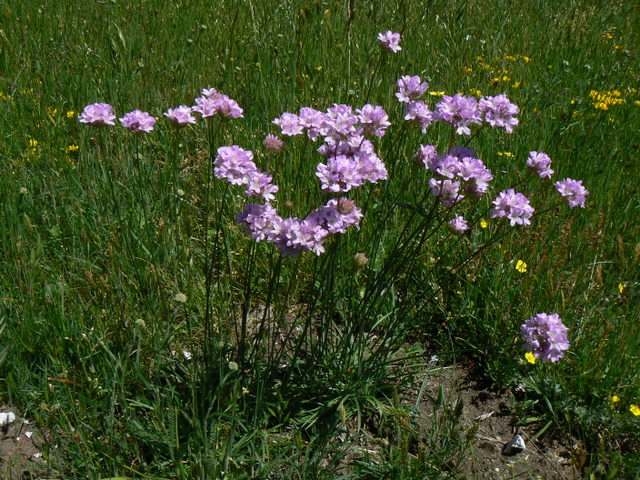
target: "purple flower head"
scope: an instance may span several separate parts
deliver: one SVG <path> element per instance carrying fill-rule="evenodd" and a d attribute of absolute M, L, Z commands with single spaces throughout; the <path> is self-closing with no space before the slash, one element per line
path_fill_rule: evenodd
<path fill-rule="evenodd" d="M 455 146 L 450 148 L 448 154 L 451 155 L 456 156 L 461 159 L 465 157 L 475 157 L 476 153 L 474 150 L 463 146 Z"/>
<path fill-rule="evenodd" d="M 354 114 L 351 106 L 344 104 L 335 104 L 327 110 L 325 122 L 325 126 L 327 129 L 327 135 L 336 138 L 346 137 L 357 134 L 356 126 L 359 121 L 358 115 Z"/>
<path fill-rule="evenodd" d="M 196 119 L 192 113 L 192 108 L 184 105 L 180 105 L 179 107 L 173 108 L 169 108 L 164 114 L 173 124 L 180 127 L 189 124 L 196 124 Z"/>
<path fill-rule="evenodd" d="M 438 156 L 437 151 L 435 146 L 429 145 L 420 145 L 420 150 L 415 154 L 415 158 L 422 163 L 424 167 L 431 170 L 436 168 L 434 162 Z"/>
<path fill-rule="evenodd" d="M 451 207 L 463 199 L 464 195 L 460 193 L 461 181 L 454 181 L 447 179 L 440 180 L 433 178 L 429 179 L 429 184 L 433 196 L 437 197 L 442 204 L 447 208 Z"/>
<path fill-rule="evenodd" d="M 513 117 L 519 113 L 518 106 L 510 102 L 508 98 L 504 93 L 493 97 L 483 97 L 479 102 L 478 109 L 484 116 L 485 121 L 492 126 L 503 127 L 507 133 L 511 133 L 514 127 L 518 125 L 519 120 Z"/>
<path fill-rule="evenodd" d="M 151 132 L 156 122 L 155 118 L 147 113 L 137 109 L 126 114 L 121 118 L 119 119 L 123 127 L 129 129 L 132 133 Z"/>
<path fill-rule="evenodd" d="M 293 257 L 298 255 L 306 251 L 313 251 L 318 255 L 324 252 L 323 241 L 329 233 L 317 223 L 315 217 L 311 216 L 302 221 L 295 217 L 284 219 L 278 226 L 278 232 L 274 241 L 276 248 L 281 251 L 283 255 Z"/>
<path fill-rule="evenodd" d="M 400 102 L 407 103 L 417 100 L 425 93 L 428 88 L 428 84 L 426 82 L 422 82 L 419 76 L 403 76 L 397 80 L 398 91 L 395 95 Z"/>
<path fill-rule="evenodd" d="M 218 112 L 218 104 L 215 98 L 207 96 L 203 96 L 195 98 L 196 105 L 192 106 L 192 111 L 198 112 L 204 119 L 209 118 L 215 116 Z"/>
<path fill-rule="evenodd" d="M 193 111 L 200 113 L 203 118 L 209 118 L 219 114 L 226 118 L 239 118 L 243 117 L 243 110 L 239 106 L 236 101 L 221 93 L 214 89 L 205 89 L 202 91 L 203 95 L 195 99 L 196 104 L 193 108 Z"/>
<path fill-rule="evenodd" d="M 351 156 L 343 155 L 339 155 L 334 157 L 329 157 L 326 164 L 318 163 L 316 175 L 321 180 L 321 188 L 326 191 L 335 192 L 346 192 L 363 184 L 363 178 L 359 171 L 359 162 Z"/>
<path fill-rule="evenodd" d="M 383 48 L 394 53 L 396 53 L 402 49 L 399 45 L 401 38 L 400 34 L 390 31 L 382 32 L 378 34 L 377 38 L 382 48 Z"/>
<path fill-rule="evenodd" d="M 458 233 L 462 233 L 469 229 L 467 221 L 462 217 L 463 216 L 457 215 L 449 223 L 449 227 L 453 232 Z"/>
<path fill-rule="evenodd" d="M 272 123 L 279 126 L 281 129 L 281 135 L 292 136 L 299 135 L 303 133 L 303 126 L 300 122 L 300 118 L 296 115 L 291 113 L 285 112 L 278 118 L 273 120 Z"/>
<path fill-rule="evenodd" d="M 433 120 L 433 113 L 423 101 L 413 101 L 408 103 L 407 103 L 404 114 L 404 120 L 415 122 L 420 125 L 422 129 L 422 133 L 426 133 L 427 128 Z"/>
<path fill-rule="evenodd" d="M 488 189 L 489 183 L 493 178 L 491 171 L 487 169 L 483 162 L 480 159 L 472 157 L 465 157 L 460 160 L 458 167 L 457 176 L 468 182 L 465 188 L 465 191 L 475 197 L 479 197 L 486 193 Z"/>
<path fill-rule="evenodd" d="M 217 156 L 214 162 L 214 175 L 220 179 L 225 179 L 234 185 L 248 185 L 257 169 L 253 161 L 253 152 L 245 150 L 236 145 L 232 146 L 226 146 L 218 148 L 217 152 Z"/>
<path fill-rule="evenodd" d="M 271 183 L 273 177 L 258 170 L 248 172 L 248 180 L 246 184 L 247 186 L 245 193 L 250 196 L 258 196 L 263 198 L 267 203 L 275 199 L 274 193 L 276 193 L 280 188 L 276 185 Z"/>
<path fill-rule="evenodd" d="M 266 240 L 272 242 L 277 240 L 280 229 L 279 227 L 283 220 L 277 214 L 276 210 L 268 203 L 263 205 L 253 204 L 249 204 L 244 207 L 243 211 L 236 216 L 236 220 L 243 228 L 254 240 L 259 241 Z"/>
<path fill-rule="evenodd" d="M 112 106 L 106 103 L 95 103 L 86 106 L 78 118 L 79 122 L 95 126 L 111 126 L 115 125 L 115 116 Z"/>
<path fill-rule="evenodd" d="M 531 151 L 527 160 L 526 163 L 527 166 L 532 169 L 542 178 L 550 178 L 554 172 L 550 167 L 551 162 L 551 158 L 546 154 L 542 152 Z"/>
<path fill-rule="evenodd" d="M 276 153 L 281 152 L 284 146 L 284 142 L 278 137 L 272 134 L 268 134 L 263 141 L 263 144 L 266 150 L 270 153 Z"/>
<path fill-rule="evenodd" d="M 492 202 L 494 206 L 490 215 L 491 218 L 509 218 L 511 227 L 517 224 L 524 225 L 531 225 L 530 219 L 535 211 L 530 204 L 528 198 L 521 193 L 517 193 L 512 189 L 501 191 L 497 198 Z"/>
<path fill-rule="evenodd" d="M 218 113 L 224 117 L 229 119 L 242 118 L 243 116 L 243 109 L 239 106 L 237 102 L 226 95 L 220 95 L 216 100 Z"/>
<path fill-rule="evenodd" d="M 367 135 L 372 135 L 377 137 L 381 137 L 385 135 L 386 130 L 391 124 L 388 120 L 388 116 L 383 108 L 384 107 L 367 104 L 362 107 L 362 109 L 356 111 L 360 121 L 364 128 L 364 133 Z"/>
<path fill-rule="evenodd" d="M 543 361 L 548 361 L 555 362 L 564 356 L 564 351 L 569 350 L 569 342 L 567 336 L 568 328 L 563 324 L 561 319 L 557 313 L 552 314 L 540 313 L 525 321 L 521 327 L 520 332 L 524 342 L 523 348 L 533 353 L 534 357 Z"/>
<path fill-rule="evenodd" d="M 554 183 L 554 186 L 561 196 L 567 199 L 568 203 L 571 208 L 578 206 L 584 208 L 585 204 L 585 200 L 589 192 L 586 188 L 582 186 L 582 180 L 575 180 L 568 178 Z"/>
<path fill-rule="evenodd" d="M 215 99 L 222 95 L 221 93 L 214 88 L 203 88 L 201 91 L 201 95 L 206 98 Z"/>
<path fill-rule="evenodd" d="M 326 114 L 310 107 L 304 107 L 300 109 L 298 122 L 307 132 L 307 136 L 314 141 L 321 135 L 326 135 L 326 130 L 325 126 L 326 118 Z"/>
<path fill-rule="evenodd" d="M 476 99 L 472 97 L 468 97 L 457 94 L 454 96 L 444 96 L 441 101 L 436 105 L 437 111 L 435 120 L 446 122 L 454 126 L 458 135 L 470 135 L 471 131 L 469 127 L 472 124 L 480 124 L 482 120 L 480 112 L 478 108 Z"/>
<path fill-rule="evenodd" d="M 332 199 L 328 201 L 326 205 L 315 210 L 309 217 L 315 216 L 317 223 L 330 233 L 346 233 L 347 229 L 352 226 L 359 228 L 359 224 L 360 220 L 363 216 L 361 209 L 349 200 L 343 197 L 339 199 Z"/>

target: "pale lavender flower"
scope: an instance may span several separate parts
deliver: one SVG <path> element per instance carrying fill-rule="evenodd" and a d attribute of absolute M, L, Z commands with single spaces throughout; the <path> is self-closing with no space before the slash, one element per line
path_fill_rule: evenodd
<path fill-rule="evenodd" d="M 469 156 L 461 159 L 458 165 L 457 175 L 468 183 L 466 184 L 465 191 L 475 197 L 480 197 L 488 191 L 489 182 L 494 179 L 492 174 L 480 159 Z"/>
<path fill-rule="evenodd" d="M 401 38 L 400 34 L 390 31 L 382 32 L 378 34 L 377 38 L 381 46 L 385 49 L 394 53 L 396 53 L 402 49 L 399 45 Z"/>
<path fill-rule="evenodd" d="M 384 163 L 375 153 L 371 152 L 359 151 L 354 156 L 358 162 L 358 172 L 362 179 L 362 182 L 367 181 L 371 183 L 376 183 L 380 180 L 386 180 L 388 173 L 384 164 Z"/>
<path fill-rule="evenodd" d="M 525 321 L 521 327 L 520 332 L 524 342 L 523 348 L 533 353 L 534 357 L 542 361 L 548 361 L 555 362 L 564 356 L 564 352 L 569 349 L 569 342 L 567 336 L 568 329 L 563 323 L 561 319 L 557 313 L 550 314 L 540 313 Z"/>
<path fill-rule="evenodd" d="M 461 201 L 464 197 L 460 192 L 461 181 L 454 181 L 447 179 L 440 179 L 431 178 L 428 182 L 433 196 L 437 197 L 444 206 L 448 208 Z"/>
<path fill-rule="evenodd" d="M 419 76 L 403 76 L 397 80 L 398 91 L 395 95 L 400 102 L 407 103 L 417 100 L 425 93 L 428 88 L 428 84 L 426 82 L 422 82 Z"/>
<path fill-rule="evenodd" d="M 454 96 L 444 96 L 441 101 L 436 105 L 437 113 L 434 119 L 448 123 L 452 125 L 456 128 L 456 133 L 460 135 L 470 135 L 471 131 L 469 127 L 472 124 L 479 124 L 482 122 L 480 113 L 477 107 L 477 102 L 475 98 L 462 96 L 457 94 Z"/>
<path fill-rule="evenodd" d="M 356 125 L 358 124 L 359 120 L 358 116 L 354 114 L 351 106 L 344 104 L 335 104 L 327 110 L 325 124 L 328 130 L 327 135 L 334 137 L 345 137 L 357 134 Z"/>
<path fill-rule="evenodd" d="M 449 223 L 449 227 L 453 232 L 458 233 L 462 233 L 469 229 L 468 224 L 466 220 L 461 216 L 457 214 Z"/>
<path fill-rule="evenodd" d="M 175 108 L 169 108 L 164 114 L 173 124 L 180 127 L 189 124 L 196 124 L 196 119 L 192 113 L 192 108 L 184 105 L 181 105 Z"/>
<path fill-rule="evenodd" d="M 365 134 L 380 137 L 384 136 L 386 130 L 391 124 L 388 120 L 388 116 L 383 107 L 367 104 L 362 107 L 362 109 L 356 111 L 359 117 L 360 123 L 363 125 Z"/>
<path fill-rule="evenodd" d="M 147 113 L 137 109 L 128 113 L 127 113 L 121 118 L 119 120 L 122 126 L 134 133 L 147 132 L 151 132 L 156 122 L 155 118 Z"/>
<path fill-rule="evenodd" d="M 218 112 L 218 103 L 215 97 L 202 96 L 195 99 L 196 105 L 192 106 L 192 111 L 199 112 L 203 119 L 209 118 L 215 116 Z"/>
<path fill-rule="evenodd" d="M 420 150 L 415 154 L 415 158 L 423 164 L 425 168 L 430 169 L 436 168 L 434 162 L 438 156 L 437 151 L 435 146 L 429 145 L 420 145 Z"/>
<path fill-rule="evenodd" d="M 461 162 L 457 157 L 450 155 L 444 155 L 436 157 L 431 165 L 431 170 L 438 175 L 445 178 L 452 179 L 457 176 L 460 171 L 461 166 Z"/>
<path fill-rule="evenodd" d="M 531 225 L 530 219 L 535 211 L 530 204 L 528 198 L 521 193 L 517 193 L 512 189 L 501 191 L 497 198 L 492 202 L 494 206 L 490 214 L 490 218 L 509 218 L 511 227 L 517 224 L 524 225 Z"/>
<path fill-rule="evenodd" d="M 220 95 L 215 101 L 217 104 L 217 110 L 219 114 L 226 118 L 232 119 L 241 118 L 243 117 L 243 110 L 234 99 L 232 99 L 226 95 Z"/>
<path fill-rule="evenodd" d="M 214 162 L 214 174 L 217 178 L 226 180 L 235 185 L 248 185 L 252 177 L 257 171 L 257 169 L 253 161 L 253 152 L 245 150 L 236 145 L 232 146 L 226 146 L 218 148 L 217 152 L 217 156 Z"/>
<path fill-rule="evenodd" d="M 433 113 L 425 103 L 421 101 L 413 101 L 407 103 L 404 113 L 404 120 L 415 122 L 421 126 L 422 133 L 426 133 L 427 128 L 433 120 Z"/>
<path fill-rule="evenodd" d="M 116 117 L 113 111 L 113 107 L 106 103 L 95 103 L 86 106 L 78 118 L 79 122 L 95 126 L 114 126 Z"/>
<path fill-rule="evenodd" d="M 519 113 L 518 106 L 510 102 L 508 98 L 504 93 L 493 97 L 484 97 L 480 99 L 478 109 L 484 116 L 485 121 L 492 126 L 503 127 L 507 133 L 511 133 L 518 124 L 519 120 L 513 117 Z"/>
<path fill-rule="evenodd" d="M 321 135 L 326 135 L 326 129 L 325 125 L 326 117 L 325 113 L 309 107 L 304 107 L 300 109 L 298 122 L 307 132 L 307 137 L 314 141 Z"/>
<path fill-rule="evenodd" d="M 299 135 L 303 133 L 303 126 L 300 122 L 300 118 L 296 115 L 291 113 L 285 112 L 278 118 L 273 120 L 272 123 L 279 126 L 281 130 L 282 135 L 292 136 Z"/>
<path fill-rule="evenodd" d="M 586 197 L 589 193 L 589 192 L 586 188 L 582 186 L 582 180 L 575 180 L 568 178 L 565 179 L 554 183 L 554 186 L 561 196 L 567 199 L 568 203 L 571 208 L 578 206 L 584 208 Z"/>
<path fill-rule="evenodd" d="M 359 171 L 359 162 L 350 156 L 344 155 L 339 155 L 334 157 L 329 157 L 326 165 L 321 163 L 317 166 L 316 176 L 321 180 L 321 188 L 326 191 L 335 192 L 346 192 L 352 189 L 360 186 L 363 182 L 362 176 Z"/>
<path fill-rule="evenodd" d="M 256 170 L 248 173 L 248 180 L 246 184 L 247 187 L 245 193 L 250 196 L 259 196 L 268 202 L 275 199 L 274 193 L 276 193 L 280 188 L 276 185 L 271 183 L 272 181 L 272 176 L 258 170 Z"/>
<path fill-rule="evenodd" d="M 527 166 L 532 169 L 542 178 L 550 178 L 554 172 L 550 167 L 552 161 L 550 157 L 546 154 L 542 152 L 531 151 L 527 160 L 526 163 Z"/>
<path fill-rule="evenodd" d="M 279 232 L 274 242 L 277 248 L 286 256 L 294 257 L 306 251 L 313 251 L 318 255 L 324 252 L 323 241 L 329 233 L 315 222 L 315 216 L 309 219 L 301 220 L 295 217 L 291 217 L 283 220 L 279 225 Z"/>
<path fill-rule="evenodd" d="M 284 142 L 278 137 L 272 134 L 268 134 L 263 141 L 263 144 L 266 150 L 270 153 L 276 153 L 281 152 L 284 146 Z"/>
<path fill-rule="evenodd" d="M 268 203 L 263 205 L 255 204 L 249 204 L 244 207 L 243 211 L 236 216 L 237 221 L 243 228 L 254 240 L 259 241 L 267 240 L 271 242 L 276 241 L 280 231 L 280 225 L 283 220 L 277 214 L 276 210 Z"/>
<path fill-rule="evenodd" d="M 219 91 L 214 88 L 203 88 L 201 91 L 201 95 L 206 98 L 215 99 L 221 95 L 222 95 Z"/>

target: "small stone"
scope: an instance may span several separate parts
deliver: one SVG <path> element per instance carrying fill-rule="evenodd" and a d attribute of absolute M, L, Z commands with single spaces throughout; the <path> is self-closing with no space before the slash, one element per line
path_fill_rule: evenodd
<path fill-rule="evenodd" d="M 16 417 L 14 413 L 12 412 L 0 412 L 0 426 L 3 426 L 8 425 L 15 421 Z"/>
<path fill-rule="evenodd" d="M 515 434 L 511 441 L 504 446 L 502 450 L 502 455 L 507 456 L 513 456 L 523 452 L 526 447 L 523 439 L 520 434 Z"/>

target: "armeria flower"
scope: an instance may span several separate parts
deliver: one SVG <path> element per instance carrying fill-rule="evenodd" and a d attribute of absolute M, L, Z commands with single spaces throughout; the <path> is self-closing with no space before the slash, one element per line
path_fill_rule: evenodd
<path fill-rule="evenodd" d="M 407 103 L 404 114 L 404 120 L 415 122 L 420 125 L 422 129 L 422 133 L 426 133 L 427 128 L 433 120 L 433 113 L 423 101 L 415 101 Z"/>
<path fill-rule="evenodd" d="M 244 207 L 243 211 L 236 216 L 236 220 L 253 239 L 257 241 L 267 240 L 272 242 L 277 240 L 280 229 L 279 226 L 282 222 L 282 218 L 278 216 L 274 207 L 267 203 L 263 205 L 253 204 L 249 204 Z"/>
<path fill-rule="evenodd" d="M 386 130 L 391 124 L 388 120 L 388 116 L 383 107 L 367 104 L 362 107 L 362 109 L 355 111 L 358 115 L 360 123 L 363 125 L 365 135 L 372 135 L 377 137 L 381 137 L 385 135 Z"/>
<path fill-rule="evenodd" d="M 284 146 L 284 142 L 278 137 L 272 134 L 268 134 L 263 140 L 263 144 L 266 150 L 270 153 L 276 153 L 281 152 Z"/>
<path fill-rule="evenodd" d="M 582 186 L 582 180 L 575 180 L 568 178 L 554 183 L 554 186 L 561 196 L 567 199 L 568 203 L 571 208 L 578 206 L 584 208 L 586 196 L 590 193 L 588 190 Z"/>
<path fill-rule="evenodd" d="M 419 76 L 403 76 L 397 80 L 398 91 L 395 95 L 400 102 L 407 103 L 417 100 L 425 93 L 428 88 L 428 84 L 426 82 L 422 82 Z"/>
<path fill-rule="evenodd" d="M 513 116 L 519 113 L 518 106 L 510 102 L 508 98 L 504 93 L 493 97 L 485 97 L 479 100 L 478 110 L 484 115 L 484 120 L 492 126 L 503 127 L 507 133 L 511 133 L 518 124 L 519 120 Z"/>
<path fill-rule="evenodd" d="M 458 233 L 462 233 L 469 229 L 468 224 L 466 220 L 461 216 L 457 214 L 449 223 L 449 227 L 453 232 Z"/>
<path fill-rule="evenodd" d="M 326 133 L 325 123 L 326 119 L 326 114 L 310 107 L 304 107 L 300 109 L 298 121 L 301 126 L 307 131 L 307 137 L 314 141 L 321 135 L 325 135 Z"/>
<path fill-rule="evenodd" d="M 285 112 L 278 118 L 273 120 L 272 123 L 279 126 L 281 129 L 281 135 L 292 136 L 299 135 L 303 133 L 303 126 L 300 122 L 300 118 L 296 115 L 291 113 Z"/>
<path fill-rule="evenodd" d="M 552 314 L 540 313 L 525 321 L 521 327 L 520 332 L 524 342 L 523 348 L 532 353 L 538 360 L 555 362 L 564 356 L 564 351 L 569 350 L 569 342 L 567 336 L 568 329 L 563 323 L 561 319 L 557 313 Z"/>
<path fill-rule="evenodd" d="M 545 153 L 541 152 L 531 151 L 528 158 L 527 157 L 526 165 L 533 170 L 542 178 L 550 178 L 554 172 L 550 167 L 552 161 L 550 157 Z"/>
<path fill-rule="evenodd" d="M 147 132 L 151 132 L 156 122 L 155 118 L 147 113 L 137 109 L 126 114 L 121 118 L 119 119 L 122 126 L 134 133 Z"/>
<path fill-rule="evenodd" d="M 214 162 L 214 175 L 220 179 L 225 179 L 235 185 L 248 185 L 251 180 L 253 175 L 257 172 L 257 168 L 253 161 L 253 152 L 245 150 L 236 145 L 231 146 L 218 147 L 217 156 Z"/>
<path fill-rule="evenodd" d="M 245 193 L 250 196 L 258 196 L 263 198 L 267 203 L 275 199 L 274 193 L 275 193 L 279 190 L 278 186 L 272 183 L 272 176 L 258 170 L 249 173 L 248 176 L 247 187 Z"/>
<path fill-rule="evenodd" d="M 203 118 L 209 118 L 219 114 L 224 117 L 233 119 L 243 117 L 243 110 L 239 106 L 236 101 L 227 96 L 222 94 L 214 89 L 203 89 L 203 95 L 195 99 L 196 104 L 192 109 L 196 112 L 200 113 Z"/>
<path fill-rule="evenodd" d="M 429 179 L 429 184 L 433 196 L 437 197 L 446 208 L 449 208 L 463 199 L 464 195 L 460 193 L 461 181 L 454 181 L 447 179 L 440 180 L 433 178 Z"/>
<path fill-rule="evenodd" d="M 469 127 L 472 124 L 480 124 L 482 120 L 480 111 L 478 110 L 476 98 L 468 97 L 457 94 L 454 96 L 443 96 L 441 101 L 436 105 L 437 113 L 434 120 L 442 121 L 449 123 L 455 127 L 457 135 L 470 135 L 471 131 Z"/>
<path fill-rule="evenodd" d="M 390 31 L 382 32 L 378 34 L 377 38 L 381 46 L 385 49 L 392 52 L 392 53 L 396 53 L 402 49 L 399 45 L 401 38 L 400 34 Z"/>
<path fill-rule="evenodd" d="M 325 206 L 319 208 L 310 215 L 316 215 L 318 218 L 318 223 L 330 233 L 346 233 L 347 229 L 352 226 L 359 228 L 359 223 L 363 216 L 361 209 L 345 197 L 338 199 L 330 199 Z"/>
<path fill-rule="evenodd" d="M 326 134 L 335 138 L 345 137 L 357 134 L 356 126 L 360 120 L 356 114 L 354 114 L 351 106 L 344 104 L 335 104 L 328 109 L 326 114 L 325 125 L 328 130 Z"/>
<path fill-rule="evenodd" d="M 424 165 L 425 168 L 430 170 L 436 168 L 434 163 L 438 157 L 438 154 L 435 146 L 431 145 L 420 145 L 419 151 L 415 154 L 415 158 Z"/>
<path fill-rule="evenodd" d="M 230 119 L 243 118 L 243 110 L 234 99 L 232 99 L 226 95 L 220 95 L 216 100 L 218 112 L 223 117 Z"/>
<path fill-rule="evenodd" d="M 106 103 L 95 103 L 86 106 L 78 118 L 79 122 L 95 126 L 114 126 L 116 117 L 113 111 L 113 107 Z"/>
<path fill-rule="evenodd" d="M 479 197 L 485 194 L 488 190 L 489 182 L 494 179 L 491 171 L 487 169 L 482 160 L 471 156 L 464 157 L 459 161 L 457 169 L 457 175 L 468 183 L 465 185 L 465 191 L 475 197 Z"/>
<path fill-rule="evenodd" d="M 326 191 L 335 192 L 346 192 L 363 184 L 363 179 L 359 169 L 359 162 L 351 156 L 343 155 L 328 158 L 326 165 L 321 163 L 317 167 L 316 176 L 321 180 L 321 188 Z"/>
<path fill-rule="evenodd" d="M 195 124 L 197 119 L 193 116 L 191 107 L 185 105 L 181 105 L 175 108 L 169 108 L 164 114 L 173 124 L 180 127 L 184 126 L 188 124 Z"/>
<path fill-rule="evenodd" d="M 530 219 L 535 211 L 530 204 L 528 198 L 521 193 L 516 193 L 512 188 L 504 191 L 500 192 L 499 196 L 492 202 L 494 206 L 490 215 L 491 218 L 509 218 L 511 227 L 517 224 L 524 225 L 531 225 Z"/>

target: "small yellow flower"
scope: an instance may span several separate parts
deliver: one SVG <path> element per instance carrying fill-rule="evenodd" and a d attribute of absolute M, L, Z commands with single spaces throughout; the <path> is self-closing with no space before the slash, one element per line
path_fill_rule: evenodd
<path fill-rule="evenodd" d="M 505 75 L 503 75 L 501 79 L 503 82 L 507 82 L 511 80 L 511 78 L 509 76 Z"/>
<path fill-rule="evenodd" d="M 481 228 L 486 229 L 488 226 L 488 222 L 484 219 L 483 218 L 480 222 L 480 224 Z"/>
<path fill-rule="evenodd" d="M 521 273 L 526 273 L 527 271 L 527 265 L 524 261 L 520 260 L 518 260 L 515 267 L 516 270 Z"/>
<path fill-rule="evenodd" d="M 633 103 L 635 103 L 635 105 L 640 106 L 640 100 L 637 100 Z"/>
<path fill-rule="evenodd" d="M 622 294 L 626 287 L 625 284 L 621 283 L 619 283 L 618 288 L 620 294 Z"/>
<path fill-rule="evenodd" d="M 471 88 L 470 87 L 469 92 L 470 94 L 475 96 L 480 97 L 482 96 L 482 92 L 479 89 Z"/>
<path fill-rule="evenodd" d="M 620 402 L 620 397 L 616 396 L 618 395 L 613 395 L 610 399 L 610 401 L 612 408 L 619 402 Z"/>
<path fill-rule="evenodd" d="M 615 45 L 614 48 L 616 50 L 621 50 L 623 47 L 620 45 Z"/>
<path fill-rule="evenodd" d="M 57 115 L 58 111 L 58 109 L 50 106 L 47 109 L 48 112 L 51 117 L 55 117 Z"/>
<path fill-rule="evenodd" d="M 473 68 L 469 67 L 465 67 L 464 69 L 464 73 L 467 74 L 471 73 L 473 72 Z"/>
<path fill-rule="evenodd" d="M 603 102 L 598 102 L 593 104 L 596 109 L 600 109 L 605 111 L 608 110 L 608 104 Z"/>
<path fill-rule="evenodd" d="M 443 91 L 431 91 L 430 90 L 429 95 L 433 96 L 437 96 L 441 97 L 445 95 L 445 92 Z"/>
<path fill-rule="evenodd" d="M 509 158 L 513 158 L 514 156 L 515 155 L 511 152 L 507 152 L 509 151 L 505 152 L 497 152 L 497 155 L 500 156 L 504 156 Z"/>
<path fill-rule="evenodd" d="M 68 154 L 70 154 L 77 151 L 79 148 L 80 147 L 74 144 L 71 144 L 65 148 L 65 152 Z"/>
<path fill-rule="evenodd" d="M 613 39 L 613 35 L 612 34 L 607 32 L 603 35 L 605 39 L 609 40 Z"/>
<path fill-rule="evenodd" d="M 520 88 L 520 87 L 522 83 L 521 81 L 517 81 L 512 84 L 513 89 L 514 88 Z"/>
<path fill-rule="evenodd" d="M 525 63 L 529 63 L 531 60 L 531 58 L 527 56 L 523 56 L 521 57 L 522 59 Z"/>
<path fill-rule="evenodd" d="M 71 110 L 66 112 L 66 118 L 70 119 L 75 117 L 76 113 L 75 111 Z"/>
<path fill-rule="evenodd" d="M 483 57 L 481 56 L 477 56 L 476 59 L 478 61 L 482 61 L 483 59 Z"/>
<path fill-rule="evenodd" d="M 536 363 L 536 359 L 533 353 L 531 352 L 527 352 L 525 355 L 525 358 L 529 364 L 534 364 Z"/>
<path fill-rule="evenodd" d="M 633 404 L 631 405 L 630 406 L 630 412 L 635 416 L 640 416 L 640 407 L 634 404 Z"/>
<path fill-rule="evenodd" d="M 317 71 L 321 71 L 323 69 L 322 65 L 319 65 L 315 67 L 316 72 Z"/>
<path fill-rule="evenodd" d="M 28 142 L 29 148 L 33 150 L 35 150 L 36 149 L 38 145 L 38 141 L 34 139 L 30 139 Z"/>
<path fill-rule="evenodd" d="M 516 57 L 509 55 L 507 55 L 503 58 L 506 60 L 512 61 L 516 61 Z"/>

